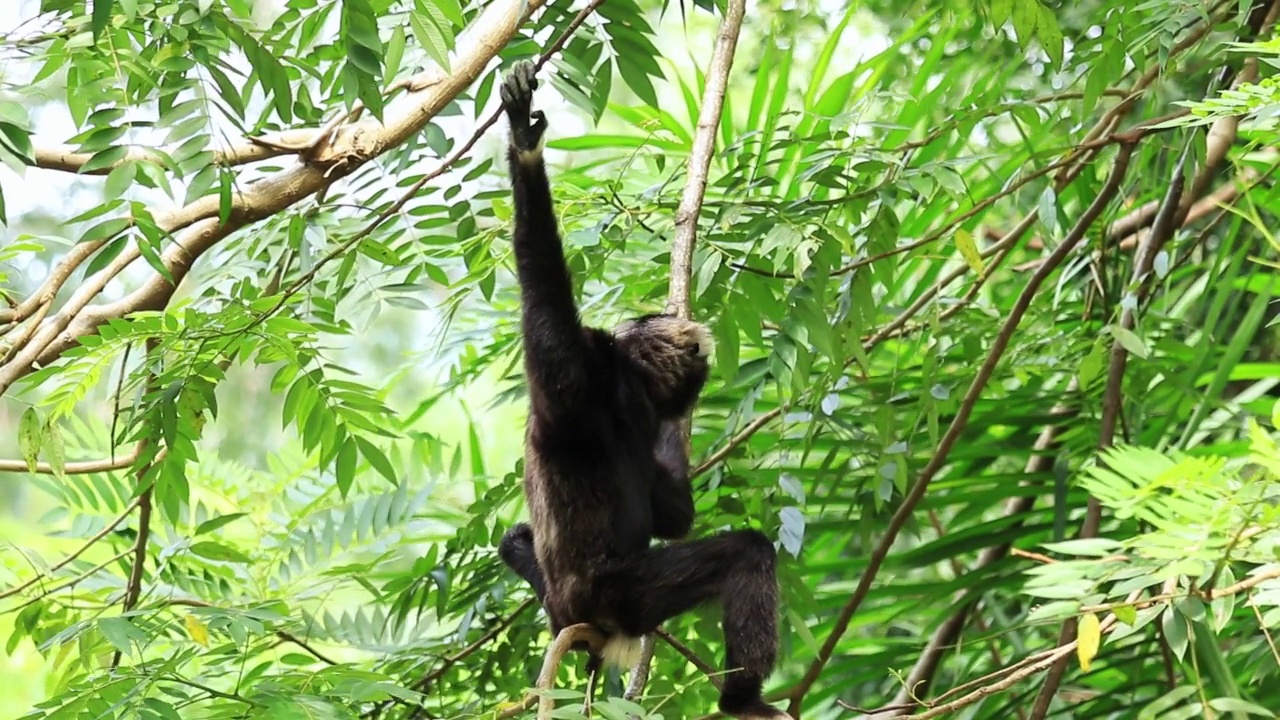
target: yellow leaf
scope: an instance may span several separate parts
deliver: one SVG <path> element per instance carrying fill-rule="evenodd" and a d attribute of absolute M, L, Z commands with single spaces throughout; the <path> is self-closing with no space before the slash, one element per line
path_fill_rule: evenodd
<path fill-rule="evenodd" d="M 1091 612 L 1083 615 L 1080 620 L 1078 626 L 1077 653 L 1081 668 L 1085 672 L 1089 671 L 1091 662 L 1096 656 L 1100 645 L 1101 635 L 1099 617 Z"/>
<path fill-rule="evenodd" d="M 194 615 L 188 614 L 184 616 L 184 625 L 188 633 L 194 642 L 202 646 L 207 647 L 209 642 L 209 635 L 207 627 L 197 618 Z"/>
<path fill-rule="evenodd" d="M 957 229 L 955 236 L 956 245 L 965 261 L 969 266 L 979 277 L 983 277 L 985 272 L 983 260 L 972 235 L 964 229 Z"/>

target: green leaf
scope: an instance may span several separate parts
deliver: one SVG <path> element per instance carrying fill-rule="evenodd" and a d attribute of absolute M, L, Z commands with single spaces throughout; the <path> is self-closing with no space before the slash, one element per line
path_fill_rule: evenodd
<path fill-rule="evenodd" d="M 237 512 L 219 516 L 208 520 L 202 523 L 194 530 L 193 535 L 197 536 L 203 534 L 216 530 L 238 519 L 247 515 L 247 513 L 241 512 Z"/>
<path fill-rule="evenodd" d="M 62 481 L 67 478 L 65 470 L 66 460 L 65 446 L 60 427 L 52 416 L 45 422 L 43 448 L 44 454 L 55 476 Z"/>
<path fill-rule="evenodd" d="M 1046 52 L 1055 66 L 1061 68 L 1064 61 L 1064 39 L 1056 17 L 1049 7 L 1042 5 L 1037 5 L 1038 11 L 1036 22 L 1036 34 Z"/>
<path fill-rule="evenodd" d="M 1119 621 L 1127 625 L 1132 626 L 1137 622 L 1137 609 L 1132 605 L 1120 605 L 1113 608 L 1112 611 Z"/>
<path fill-rule="evenodd" d="M 1144 342 L 1133 332 L 1118 325 L 1114 324 L 1108 327 L 1112 335 L 1126 351 L 1140 358 L 1146 359 L 1150 354 Z"/>
<path fill-rule="evenodd" d="M 39 455 L 44 439 L 43 433 L 44 428 L 37 412 L 33 407 L 28 407 L 21 417 L 18 429 L 18 443 L 21 454 L 26 462 L 29 472 L 35 473 Z"/>
<path fill-rule="evenodd" d="M 1102 557 L 1119 552 L 1124 546 L 1120 543 L 1111 539 L 1101 538 L 1081 538 L 1055 543 L 1045 543 L 1044 547 L 1052 552 L 1068 555 L 1095 557 Z"/>
<path fill-rule="evenodd" d="M 115 0 L 93 0 L 93 9 L 91 23 L 91 28 L 94 40 L 97 40 L 110 21 L 111 15 Z"/>
<path fill-rule="evenodd" d="M 247 555 L 235 549 L 220 543 L 212 541 L 201 541 L 191 545 L 190 550 L 194 554 L 207 559 L 242 564 L 249 563 L 253 560 Z"/>
<path fill-rule="evenodd" d="M 1019 45 L 1025 50 L 1034 34 L 1039 14 L 1039 3 L 1035 0 L 1014 0 L 1011 18 Z"/>
<path fill-rule="evenodd" d="M 118 650 L 123 653 L 129 653 L 133 651 L 135 644 L 141 645 L 149 641 L 148 635 L 127 619 L 119 617 L 98 618 L 97 624 L 98 628 L 105 638 Z"/>
<path fill-rule="evenodd" d="M 1015 0 L 990 0 L 989 5 L 989 11 L 993 27 L 998 29 L 1006 23 L 1012 15 Z"/>
<path fill-rule="evenodd" d="M 355 470 L 358 456 L 356 440 L 348 435 L 337 455 L 335 471 L 335 476 L 339 491 L 343 498 L 347 497 L 354 482 Z"/>
<path fill-rule="evenodd" d="M 381 474 L 388 480 L 394 484 L 398 483 L 398 477 L 393 467 L 384 453 L 371 443 L 364 439 L 359 437 L 355 437 L 362 456 Z"/>

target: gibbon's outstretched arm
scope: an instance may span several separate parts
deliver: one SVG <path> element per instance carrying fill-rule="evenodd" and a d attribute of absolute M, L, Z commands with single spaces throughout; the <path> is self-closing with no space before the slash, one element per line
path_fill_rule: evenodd
<path fill-rule="evenodd" d="M 515 212 L 513 243 L 522 298 L 522 327 L 526 369 L 531 395 L 535 395 L 535 407 L 569 416 L 589 397 L 587 383 L 586 340 L 574 300 L 572 282 L 566 263 L 542 153 L 542 140 L 548 124 L 543 112 L 531 110 L 532 95 L 537 86 L 534 64 L 523 60 L 512 67 L 499 88 L 510 127 L 508 159 L 513 189 Z"/>

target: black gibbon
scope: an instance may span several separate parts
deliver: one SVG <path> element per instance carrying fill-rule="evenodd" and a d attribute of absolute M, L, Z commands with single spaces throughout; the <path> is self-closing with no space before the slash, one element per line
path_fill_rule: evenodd
<path fill-rule="evenodd" d="M 676 425 L 694 406 L 706 380 L 713 340 L 706 326 L 661 313 L 625 321 L 612 331 L 583 326 L 577 312 L 542 154 L 546 117 L 530 108 L 537 83 L 533 64 L 521 61 L 503 79 L 500 92 L 510 126 L 508 156 L 515 206 L 513 243 L 521 292 L 523 351 L 530 406 L 525 442 L 524 490 L 531 519 L 508 530 L 500 546 L 502 560 L 533 586 L 549 617 L 552 634 L 574 624 L 589 623 L 607 636 L 602 661 L 622 668 L 634 664 L 642 637 L 668 619 L 718 598 L 722 603 L 727 672 L 718 705 L 722 712 L 742 720 L 769 720 L 789 717 L 762 701 L 762 684 L 773 671 L 777 650 L 778 593 L 773 543 L 757 530 L 730 531 L 702 539 L 651 548 L 651 538 L 679 539 L 689 532 L 694 515 L 686 451 Z"/>

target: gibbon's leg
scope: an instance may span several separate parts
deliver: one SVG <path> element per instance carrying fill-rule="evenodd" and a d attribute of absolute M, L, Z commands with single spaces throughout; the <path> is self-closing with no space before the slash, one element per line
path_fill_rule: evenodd
<path fill-rule="evenodd" d="M 601 573 L 597 586 L 612 589 L 603 599 L 608 613 L 629 633 L 639 637 L 667 620 L 718 597 L 723 604 L 723 626 L 727 671 L 719 702 L 720 710 L 740 720 L 770 720 L 790 717 L 762 700 L 762 684 L 771 673 L 776 659 L 778 598 L 775 549 L 767 537 L 755 530 L 726 532 L 709 538 L 652 548 L 642 554 L 617 561 Z"/>
<path fill-rule="evenodd" d="M 503 562 L 514 571 L 532 587 L 540 603 L 545 605 L 546 587 L 543 575 L 537 561 L 534 549 L 532 528 L 526 523 L 519 523 L 507 531 L 500 542 L 499 555 Z M 578 641 L 570 649 L 574 651 L 588 651 L 588 658 L 585 668 L 589 676 L 593 678 L 602 669 L 603 657 L 592 651 L 590 644 L 585 641 Z"/>
<path fill-rule="evenodd" d="M 530 584 L 537 596 L 540 603 L 545 603 L 545 582 L 537 561 L 534 549 L 532 528 L 526 523 L 518 523 L 505 533 L 499 545 L 499 555 L 502 561 L 523 579 Z"/>
<path fill-rule="evenodd" d="M 596 402 L 590 387 L 587 339 L 576 309 L 571 278 L 564 254 L 542 152 L 542 139 L 548 124 L 543 112 L 531 110 L 532 96 L 538 84 L 532 63 L 525 61 L 515 64 L 503 79 L 499 90 L 510 126 L 508 157 L 515 211 L 513 242 L 521 300 L 523 345 L 530 396 L 534 410 L 553 427 L 563 422 L 571 424 L 588 404 Z"/>
<path fill-rule="evenodd" d="M 657 468 L 651 492 L 651 500 L 654 536 L 661 539 L 674 540 L 684 538 L 692 528 L 694 516 L 694 506 L 691 482 L 689 476 L 689 461 L 687 449 L 678 421 L 665 421 L 660 424 L 658 440 L 655 449 Z"/>

